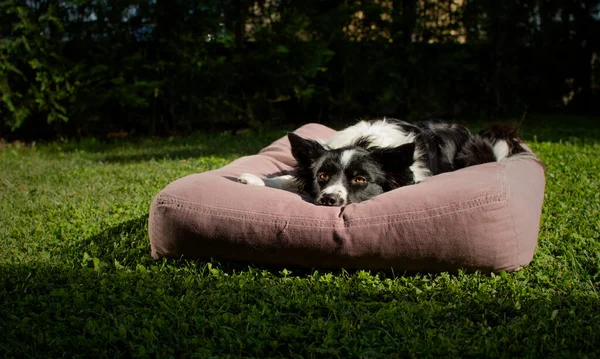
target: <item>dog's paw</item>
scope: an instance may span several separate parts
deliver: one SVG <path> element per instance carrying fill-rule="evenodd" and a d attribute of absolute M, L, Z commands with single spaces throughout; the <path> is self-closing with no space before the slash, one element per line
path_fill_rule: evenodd
<path fill-rule="evenodd" d="M 238 177 L 238 182 L 243 184 L 259 186 L 265 186 L 265 184 L 263 180 L 257 176 L 252 174 L 246 173 L 242 174 Z"/>

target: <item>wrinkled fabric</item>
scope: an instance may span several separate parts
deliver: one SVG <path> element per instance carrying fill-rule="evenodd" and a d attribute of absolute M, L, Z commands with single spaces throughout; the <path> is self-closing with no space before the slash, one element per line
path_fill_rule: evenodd
<path fill-rule="evenodd" d="M 235 181 L 241 173 L 251 173 L 261 176 L 272 176 L 291 170 L 295 162 L 291 154 L 289 141 L 285 136 L 252 156 L 243 157 L 218 170 L 186 176 L 171 183 L 153 198 L 149 218 L 149 233 L 152 257 L 157 260 L 164 258 L 210 258 L 251 262 L 288 267 L 361 269 L 403 272 L 420 271 L 431 272 L 465 270 L 486 272 L 517 269 L 530 263 L 536 249 L 545 184 L 544 170 L 539 163 L 526 159 L 484 164 L 434 176 L 418 184 L 393 190 L 367 201 L 342 207 L 315 206 L 309 199 L 295 193 L 273 188 L 243 185 Z M 302 137 L 326 139 L 335 131 L 319 124 L 308 124 L 294 131 Z"/>

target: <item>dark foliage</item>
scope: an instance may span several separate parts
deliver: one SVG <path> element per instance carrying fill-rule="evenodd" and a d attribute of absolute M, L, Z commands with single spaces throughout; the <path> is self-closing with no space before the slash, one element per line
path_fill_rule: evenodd
<path fill-rule="evenodd" d="M 430 117 L 482 117 L 553 112 L 599 113 L 600 96 L 600 0 L 468 0 L 460 1 L 404 0 L 355 1 L 197 0 L 100 0 L 16 0 L 0 2 L 0 137 L 37 137 L 99 135 L 114 133 L 165 134 L 203 129 L 257 127 L 286 123 L 350 121 L 357 117 L 389 115 L 414 120 Z"/>

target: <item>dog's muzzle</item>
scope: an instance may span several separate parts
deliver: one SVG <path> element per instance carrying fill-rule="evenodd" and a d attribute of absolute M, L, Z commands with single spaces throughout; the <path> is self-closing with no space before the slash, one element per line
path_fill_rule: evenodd
<path fill-rule="evenodd" d="M 325 193 L 318 198 L 315 202 L 316 205 L 333 206 L 341 206 L 345 204 L 345 200 L 339 194 Z"/>

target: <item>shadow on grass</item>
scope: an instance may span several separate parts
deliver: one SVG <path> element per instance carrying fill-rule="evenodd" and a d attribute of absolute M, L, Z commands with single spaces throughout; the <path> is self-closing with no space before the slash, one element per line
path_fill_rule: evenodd
<path fill-rule="evenodd" d="M 136 218 L 125 221 L 107 229 L 79 243 L 77 250 L 78 254 L 87 253 L 88 257 L 89 265 L 93 265 L 93 258 L 97 258 L 102 263 L 112 266 L 121 266 L 133 268 L 138 264 L 148 265 L 155 263 L 150 255 L 148 234 L 147 230 L 148 220 L 148 214 Z"/>
<path fill-rule="evenodd" d="M 82 266 L 73 268 L 57 265 L 14 265 L 0 264 L 0 324 L 3 329 L 0 344 L 0 357 L 56 357 L 60 356 L 117 357 L 145 356 L 160 357 L 207 357 L 211 354 L 259 357 L 315 356 L 352 357 L 386 357 L 398 356 L 439 357 L 454 353 L 460 357 L 529 356 L 596 357 L 600 338 L 600 303 L 594 295 L 566 291 L 551 296 L 524 283 L 487 282 L 481 285 L 467 277 L 458 282 L 404 281 L 387 287 L 376 279 L 358 275 L 340 279 L 321 277 L 307 279 L 277 278 L 256 271 L 234 276 L 205 267 L 178 268 L 171 266 L 137 267 L 133 270 Z"/>

